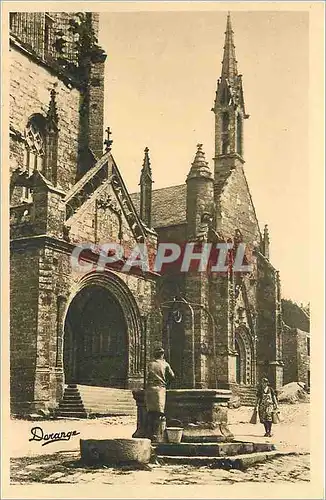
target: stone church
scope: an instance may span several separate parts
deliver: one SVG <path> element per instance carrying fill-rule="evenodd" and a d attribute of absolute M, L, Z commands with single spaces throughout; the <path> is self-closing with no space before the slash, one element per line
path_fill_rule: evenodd
<path fill-rule="evenodd" d="M 244 126 L 247 115 L 241 76 L 238 72 L 231 20 L 228 14 L 222 66 L 212 110 L 215 117 L 215 156 L 211 167 L 206 160 L 202 145 L 194 145 L 194 156 L 185 184 L 154 190 L 149 150 L 145 149 L 143 164 L 140 168 L 140 193 L 129 194 L 114 158 L 110 133 L 104 142 L 104 69 L 106 54 L 98 44 L 99 15 L 95 13 L 45 13 L 10 13 L 10 211 L 11 401 L 12 413 L 23 413 L 57 408 L 68 384 L 126 389 L 142 388 L 148 359 L 155 345 L 162 344 L 176 374 L 174 388 L 227 388 L 245 400 L 252 396 L 259 377 L 267 375 L 276 389 L 282 385 L 282 317 L 279 273 L 269 260 L 269 238 L 267 225 L 261 233 L 245 175 Z M 96 257 L 92 251 L 80 255 L 85 269 L 73 267 L 71 257 L 74 248 L 84 242 L 100 245 L 109 241 L 120 242 L 125 252 L 122 262 L 137 243 L 145 244 L 154 254 L 160 242 L 183 243 L 187 241 L 232 242 L 235 249 L 240 241 L 252 249 L 252 272 L 244 274 L 235 272 L 231 266 L 225 274 L 205 273 L 194 270 L 184 273 L 172 265 L 160 273 L 135 267 L 124 273 L 119 262 L 100 269 L 90 266 Z"/>

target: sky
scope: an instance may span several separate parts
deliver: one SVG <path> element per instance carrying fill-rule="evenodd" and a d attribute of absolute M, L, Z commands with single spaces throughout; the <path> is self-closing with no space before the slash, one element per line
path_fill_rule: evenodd
<path fill-rule="evenodd" d="M 111 126 L 113 143 L 112 152 L 130 192 L 137 191 L 145 146 L 149 147 L 155 189 L 184 183 L 194 157 L 197 143 L 202 143 L 208 162 L 213 170 L 214 142 L 214 116 L 211 110 L 214 101 L 217 79 L 220 75 L 227 11 L 138 12 L 108 12 L 100 14 L 100 30 L 99 41 L 108 54 L 105 72 L 105 126 Z M 307 230 L 309 223 L 308 107 L 309 87 L 309 20 L 307 12 L 269 11 L 231 11 L 231 15 L 239 74 L 243 75 L 244 98 L 249 119 L 245 121 L 244 138 L 245 171 L 261 228 L 268 223 L 271 243 L 270 252 L 271 263 L 280 271 L 283 296 L 304 304 L 309 302 L 309 272 L 298 265 L 306 260 L 306 243 L 298 245 L 298 236 Z"/>

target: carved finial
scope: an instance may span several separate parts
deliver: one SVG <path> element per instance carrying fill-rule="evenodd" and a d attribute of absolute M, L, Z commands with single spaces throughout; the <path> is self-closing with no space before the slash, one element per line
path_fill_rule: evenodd
<path fill-rule="evenodd" d="M 262 246 L 263 254 L 268 260 L 269 258 L 269 254 L 270 240 L 269 235 L 268 226 L 267 223 L 264 227 L 263 237 Z"/>
<path fill-rule="evenodd" d="M 203 144 L 199 143 L 196 145 L 197 149 L 194 160 L 192 164 L 191 168 L 187 177 L 187 179 L 195 177 L 203 177 L 212 178 L 212 173 L 205 158 L 205 154 L 202 148 L 203 148 Z"/>
<path fill-rule="evenodd" d="M 208 169 L 208 164 L 205 158 L 205 154 L 202 148 L 203 148 L 203 144 L 199 143 L 197 145 L 197 151 L 195 156 L 194 161 L 192 165 L 194 167 L 207 167 Z"/>
<path fill-rule="evenodd" d="M 50 92 L 50 101 L 48 110 L 47 115 L 47 119 L 50 126 L 54 126 L 56 127 L 58 122 L 58 118 L 56 100 L 57 93 L 55 89 L 53 87 Z"/>
<path fill-rule="evenodd" d="M 144 152 L 145 153 L 143 163 L 143 167 L 141 171 L 141 174 L 140 183 L 142 183 L 147 179 L 149 178 L 152 182 L 152 173 L 150 160 L 149 155 L 149 148 L 147 147 L 145 147 Z"/>
<path fill-rule="evenodd" d="M 105 148 L 105 152 L 109 152 L 111 151 L 111 147 L 113 142 L 114 141 L 110 139 L 110 137 L 112 133 L 110 127 L 108 127 L 105 132 L 106 132 L 107 136 L 107 137 L 104 142 Z"/>

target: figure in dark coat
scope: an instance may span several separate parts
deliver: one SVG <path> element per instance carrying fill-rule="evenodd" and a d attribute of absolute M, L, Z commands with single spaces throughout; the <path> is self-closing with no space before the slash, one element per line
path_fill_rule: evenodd
<path fill-rule="evenodd" d="M 159 431 L 160 423 L 164 418 L 166 399 L 166 388 L 168 384 L 174 377 L 174 373 L 169 364 L 164 358 L 164 348 L 157 348 L 154 352 L 154 359 L 149 363 L 147 371 L 147 376 L 145 394 L 145 401 L 147 413 L 147 417 L 148 437 L 155 441 Z"/>

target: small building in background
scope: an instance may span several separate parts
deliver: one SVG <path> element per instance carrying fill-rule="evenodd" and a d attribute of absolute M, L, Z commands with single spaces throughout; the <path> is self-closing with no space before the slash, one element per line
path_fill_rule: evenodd
<path fill-rule="evenodd" d="M 290 300 L 282 299 L 282 315 L 284 323 L 283 328 L 283 363 L 284 361 L 283 375 L 284 385 L 291 382 L 303 382 L 308 387 L 310 387 L 310 314 L 308 309 L 298 305 Z"/>

